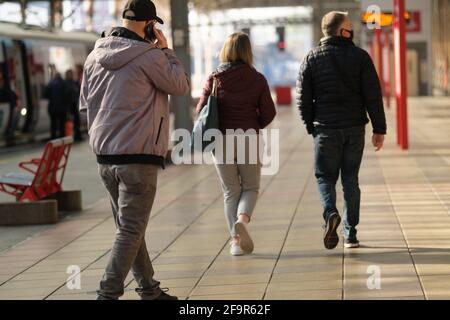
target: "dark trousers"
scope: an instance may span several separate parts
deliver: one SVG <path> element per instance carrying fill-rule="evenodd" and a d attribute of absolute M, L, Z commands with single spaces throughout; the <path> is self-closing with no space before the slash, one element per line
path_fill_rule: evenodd
<path fill-rule="evenodd" d="M 55 139 L 64 137 L 65 135 L 65 123 L 67 118 L 66 114 L 54 113 L 50 113 L 51 125 L 51 139 Z"/>
<path fill-rule="evenodd" d="M 153 165 L 139 164 L 129 164 L 127 165 L 99 165 L 99 173 L 103 183 L 108 191 L 116 227 L 115 239 L 107 265 L 97 293 L 100 299 L 117 299 L 124 294 L 124 283 L 130 268 L 139 287 L 135 290 L 143 300 L 152 300 L 161 294 L 160 283 L 153 278 L 154 270 L 147 249 L 145 238 L 145 233 L 156 192 L 158 167 Z"/>
<path fill-rule="evenodd" d="M 74 105 L 71 109 L 71 113 L 73 118 L 74 134 L 74 138 L 77 140 L 81 139 L 82 138 L 81 129 L 80 115 L 78 107 L 78 105 Z"/>
<path fill-rule="evenodd" d="M 321 203 L 324 209 L 323 216 L 326 221 L 332 212 L 338 212 L 336 205 L 336 184 L 340 173 L 343 188 L 344 198 L 344 236 L 348 238 L 355 237 L 357 232 L 356 227 L 359 223 L 360 207 L 360 199 L 361 195 L 358 177 L 364 149 L 365 139 L 365 126 L 343 129 L 329 129 L 317 127 L 314 130 L 315 156 L 315 171 Z"/>

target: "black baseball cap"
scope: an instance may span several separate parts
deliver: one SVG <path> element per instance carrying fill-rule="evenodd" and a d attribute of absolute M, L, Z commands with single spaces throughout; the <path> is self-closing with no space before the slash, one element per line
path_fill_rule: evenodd
<path fill-rule="evenodd" d="M 164 24 L 163 20 L 157 16 L 155 4 L 150 0 L 129 0 L 126 4 L 123 11 L 122 17 L 129 20 L 140 21 L 157 20 L 160 24 Z"/>

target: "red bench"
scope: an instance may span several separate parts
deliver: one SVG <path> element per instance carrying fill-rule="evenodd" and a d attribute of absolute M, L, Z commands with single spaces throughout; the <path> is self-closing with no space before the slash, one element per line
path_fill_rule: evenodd
<path fill-rule="evenodd" d="M 41 200 L 58 193 L 62 191 L 62 183 L 71 147 L 73 140 L 71 136 L 59 139 L 53 140 L 46 144 L 42 157 L 25 162 L 20 163 L 19 167 L 28 172 L 25 173 L 10 173 L 0 177 L 0 192 L 4 192 L 15 197 L 17 201 L 24 202 L 29 201 L 29 202 Z"/>

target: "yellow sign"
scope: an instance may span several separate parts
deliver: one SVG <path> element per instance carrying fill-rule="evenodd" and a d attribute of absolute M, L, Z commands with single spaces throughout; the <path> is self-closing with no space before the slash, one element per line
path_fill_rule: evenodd
<path fill-rule="evenodd" d="M 385 12 L 379 13 L 374 13 L 366 12 L 361 14 L 361 18 L 362 22 L 367 24 L 368 23 L 379 24 L 381 27 L 390 26 L 394 23 L 393 22 L 394 17 L 392 13 Z M 404 15 L 406 21 L 410 20 L 411 16 L 409 12 L 405 12 Z"/>

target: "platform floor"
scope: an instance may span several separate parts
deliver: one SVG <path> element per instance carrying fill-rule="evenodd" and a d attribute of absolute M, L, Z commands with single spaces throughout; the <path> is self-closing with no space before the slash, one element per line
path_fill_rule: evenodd
<path fill-rule="evenodd" d="M 280 168 L 278 175 L 263 177 L 260 198 L 250 227 L 256 245 L 254 255 L 233 258 L 229 254 L 229 240 L 222 207 L 223 202 L 217 175 L 212 166 L 171 166 L 160 174 L 158 191 L 147 234 L 148 246 L 155 265 L 157 279 L 174 294 L 186 299 L 450 299 L 450 98 L 415 98 L 409 100 L 411 151 L 400 151 L 396 145 L 394 109 L 388 110 L 389 134 L 385 149 L 376 155 L 368 141 L 360 178 L 362 193 L 361 223 L 359 229 L 361 249 L 344 249 L 341 241 L 337 248 L 331 251 L 323 249 L 321 212 L 313 172 L 312 139 L 306 135 L 295 109 L 281 108 L 273 127 L 281 127 Z M 114 227 L 105 193 L 93 176 L 95 161 L 84 144 L 78 147 L 71 164 L 67 184 L 80 186 L 92 200 L 87 211 L 67 217 L 56 225 L 46 227 L 32 237 L 0 253 L 0 299 L 93 299 L 107 259 L 114 236 Z M 66 285 L 68 265 L 78 265 L 81 270 L 81 290 L 70 290 Z M 133 279 L 129 275 L 124 299 L 137 299 Z M 373 287 L 377 271 L 380 276 L 380 289 Z M 87 179 L 78 178 L 84 174 Z"/>

